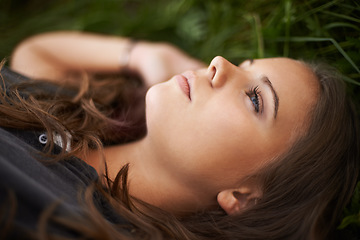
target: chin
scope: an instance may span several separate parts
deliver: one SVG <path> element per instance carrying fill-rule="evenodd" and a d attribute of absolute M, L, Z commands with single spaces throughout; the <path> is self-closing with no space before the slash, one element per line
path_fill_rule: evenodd
<path fill-rule="evenodd" d="M 162 90 L 162 86 L 160 85 L 155 85 L 148 89 L 145 99 L 146 109 L 146 113 L 147 115 L 152 113 L 153 111 L 157 111 L 158 108 L 161 108 L 162 103 L 165 101 L 166 97 L 165 95 L 164 97 L 164 90 Z"/>
<path fill-rule="evenodd" d="M 161 102 L 162 102 L 169 97 L 169 93 L 171 90 L 168 85 L 169 85 L 168 82 L 163 82 L 165 83 L 160 83 L 152 86 L 147 90 L 145 101 L 146 101 L 146 105 L 158 104 Z"/>
<path fill-rule="evenodd" d="M 158 84 L 153 86 L 147 91 L 145 99 L 146 107 L 145 109 L 146 113 L 146 122 L 148 129 L 148 131 L 152 131 L 151 130 L 154 126 L 161 125 L 166 118 L 166 113 L 169 109 L 169 107 L 168 102 L 170 97 L 171 91 L 165 87 L 161 84 Z"/>

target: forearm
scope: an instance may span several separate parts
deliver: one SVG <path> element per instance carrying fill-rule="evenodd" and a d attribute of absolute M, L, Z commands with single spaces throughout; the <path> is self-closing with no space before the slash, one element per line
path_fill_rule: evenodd
<path fill-rule="evenodd" d="M 58 81 L 69 80 L 68 75 L 70 73 L 95 72 L 106 73 L 118 72 L 125 68 L 141 77 L 145 85 L 149 87 L 155 84 L 169 79 L 176 74 L 189 70 L 194 70 L 206 66 L 200 61 L 193 58 L 178 48 L 170 44 L 162 43 L 153 43 L 145 41 L 140 41 L 134 46 L 131 40 L 127 38 L 76 32 L 54 32 L 34 36 L 23 41 L 15 50 L 12 56 L 10 65 L 12 69 L 30 77 Z"/>
<path fill-rule="evenodd" d="M 130 44 L 130 40 L 126 38 L 98 35 L 86 33 L 72 32 L 53 32 L 34 36 L 22 42 L 15 50 L 11 59 L 11 68 L 25 75 L 36 78 L 58 79 L 63 77 L 69 72 L 80 72 L 84 71 L 91 72 L 115 72 L 119 71 L 125 66 Z"/>

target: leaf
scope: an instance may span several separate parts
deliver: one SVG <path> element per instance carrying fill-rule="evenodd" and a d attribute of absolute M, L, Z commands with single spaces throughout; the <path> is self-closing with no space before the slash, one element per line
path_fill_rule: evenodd
<path fill-rule="evenodd" d="M 338 229 L 343 229 L 352 224 L 357 224 L 355 225 L 360 226 L 360 213 L 356 215 L 351 215 L 344 218 L 341 223 L 338 227 Z"/>

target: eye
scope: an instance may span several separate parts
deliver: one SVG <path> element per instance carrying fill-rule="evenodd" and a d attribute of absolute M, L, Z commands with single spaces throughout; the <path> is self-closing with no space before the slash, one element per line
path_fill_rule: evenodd
<path fill-rule="evenodd" d="M 262 112 L 262 107 L 263 103 L 262 100 L 258 86 L 255 87 L 250 89 L 246 93 L 247 95 L 250 99 L 254 107 L 255 112 L 257 113 Z"/>

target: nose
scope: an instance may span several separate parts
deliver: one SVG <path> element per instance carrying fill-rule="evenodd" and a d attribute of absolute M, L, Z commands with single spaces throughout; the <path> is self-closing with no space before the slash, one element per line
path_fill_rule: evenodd
<path fill-rule="evenodd" d="M 211 77 L 211 83 L 214 89 L 215 88 L 220 88 L 229 80 L 233 67 L 237 67 L 231 63 L 224 58 L 220 56 L 216 56 L 211 62 L 208 68 L 208 73 Z"/>

